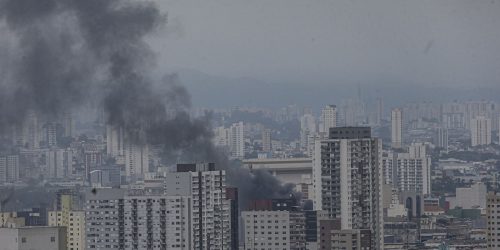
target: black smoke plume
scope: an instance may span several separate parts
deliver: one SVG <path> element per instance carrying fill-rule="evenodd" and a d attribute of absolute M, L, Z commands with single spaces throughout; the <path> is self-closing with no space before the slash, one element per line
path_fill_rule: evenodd
<path fill-rule="evenodd" d="M 183 160 L 198 161 L 214 161 L 228 171 L 228 181 L 240 188 L 240 193 L 249 199 L 285 196 L 291 192 L 292 186 L 284 186 L 269 174 L 261 171 L 252 174 L 238 167 L 229 166 L 227 159 L 219 154 L 212 144 L 212 131 L 208 117 L 194 119 L 189 115 L 190 97 L 175 75 L 165 76 L 161 82 L 155 82 L 151 75 L 151 69 L 155 67 L 154 53 L 144 39 L 166 24 L 166 17 L 153 2 L 126 0 L 0 0 L 0 67 L 0 131 L 7 133 L 10 128 L 21 124 L 29 112 L 49 118 L 58 118 L 66 112 L 73 112 L 83 105 L 96 102 L 103 108 L 109 125 L 123 128 L 129 140 L 137 144 L 163 145 L 167 156 L 175 161 Z"/>

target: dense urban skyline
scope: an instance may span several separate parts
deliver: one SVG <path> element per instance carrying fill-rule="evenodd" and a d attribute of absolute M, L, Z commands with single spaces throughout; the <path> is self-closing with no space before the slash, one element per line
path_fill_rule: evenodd
<path fill-rule="evenodd" d="M 430 249 L 500 249 L 497 209 L 500 205 L 500 103 L 498 87 L 500 5 L 493 1 L 343 1 L 227 1 L 201 2 L 169 0 L 0 0 L 0 250 L 193 250 L 216 250 Z"/>

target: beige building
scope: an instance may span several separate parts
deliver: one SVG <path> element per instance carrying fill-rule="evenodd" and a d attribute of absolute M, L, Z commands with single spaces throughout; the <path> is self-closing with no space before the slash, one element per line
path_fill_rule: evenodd
<path fill-rule="evenodd" d="M 2 212 L 4 213 L 0 213 L 0 227 L 20 227 L 25 225 L 25 219 L 23 218 L 18 218 L 16 212 Z"/>
<path fill-rule="evenodd" d="M 319 220 L 319 249 L 337 250 L 350 249 L 356 249 L 360 250 L 367 249 L 372 249 L 371 244 L 371 230 L 349 229 L 340 230 L 341 224 L 340 220 L 333 220 Z"/>
<path fill-rule="evenodd" d="M 57 226 L 66 227 L 67 237 L 67 250 L 85 250 L 85 215 L 84 211 L 73 210 L 72 198 L 71 195 L 61 195 L 61 211 L 50 211 L 48 214 L 48 222 L 49 226 Z"/>

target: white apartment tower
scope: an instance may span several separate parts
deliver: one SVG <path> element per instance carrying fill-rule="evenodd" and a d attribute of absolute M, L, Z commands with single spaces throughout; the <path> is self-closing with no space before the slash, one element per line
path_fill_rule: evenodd
<path fill-rule="evenodd" d="M 44 125 L 44 138 L 47 147 L 53 147 L 57 146 L 57 127 L 56 123 L 50 122 L 49 122 Z"/>
<path fill-rule="evenodd" d="M 371 230 L 373 249 L 383 249 L 383 224 L 382 193 L 383 177 L 379 163 L 381 156 L 381 140 L 371 137 L 370 128 L 362 127 L 344 127 L 330 130 L 329 139 L 316 141 L 313 163 L 313 185 L 315 189 L 314 205 L 316 210 L 323 210 L 328 213 L 331 219 L 341 219 L 341 229 L 366 229 Z"/>
<path fill-rule="evenodd" d="M 231 243 L 231 230 L 239 230 L 231 228 L 231 220 L 230 201 L 226 197 L 226 178 L 225 171 L 221 170 L 215 170 L 215 165 L 211 163 L 201 163 L 197 164 L 177 164 L 177 172 L 167 174 L 165 181 L 165 195 L 172 196 L 189 196 L 192 200 L 191 204 L 192 208 L 190 215 L 190 225 L 189 229 L 192 233 L 191 238 L 192 241 L 190 249 L 230 249 Z"/>
<path fill-rule="evenodd" d="M 145 173 L 149 173 L 149 147 L 147 144 L 141 145 L 131 143 L 126 139 L 127 137 L 123 128 L 111 125 L 107 125 L 106 129 L 107 151 L 108 156 L 115 158 L 117 163 L 125 165 L 125 174 L 129 180 L 136 180 L 137 178 L 141 179 Z"/>
<path fill-rule="evenodd" d="M 391 151 L 384 152 L 381 160 L 385 185 L 389 184 L 400 192 L 413 192 L 425 194 L 431 194 L 431 173 L 430 169 L 431 163 L 431 158 L 426 152 L 426 148 L 425 144 L 415 143 L 410 145 L 407 153 L 395 153 Z"/>
<path fill-rule="evenodd" d="M 70 112 L 66 112 L 63 117 L 62 122 L 62 123 L 64 130 L 64 136 L 67 137 L 72 137 L 74 133 L 74 123 L 72 115 Z"/>
<path fill-rule="evenodd" d="M 321 116 L 321 121 L 320 132 L 322 132 L 328 134 L 330 128 L 333 128 L 337 126 L 337 107 L 334 105 L 327 105 L 326 107 L 322 109 Z"/>
<path fill-rule="evenodd" d="M 149 148 L 147 144 L 143 145 L 136 145 L 129 143 L 125 143 L 125 167 L 126 175 L 130 180 L 134 180 L 138 178 L 141 179 L 143 178 L 144 174 L 149 172 Z"/>
<path fill-rule="evenodd" d="M 192 246 L 194 233 L 191 229 L 191 214 L 192 204 L 191 197 L 185 196 L 153 195 L 143 193 L 142 190 L 126 191 L 122 189 L 99 189 L 94 193 L 90 192 L 86 194 L 86 205 L 85 209 L 86 219 L 85 231 L 86 235 L 86 249 L 106 249 L 111 250 L 116 249 L 135 250 L 164 250 L 168 249 L 181 250 L 196 249 Z"/>
<path fill-rule="evenodd" d="M 471 137 L 471 146 L 487 145 L 491 144 L 491 136 L 492 132 L 491 123 L 491 119 L 487 118 L 483 116 L 477 116 L 476 118 L 472 119 L 470 123 Z"/>
<path fill-rule="evenodd" d="M 70 149 L 63 149 L 53 148 L 45 151 L 45 156 L 46 162 L 45 169 L 44 173 L 46 178 L 56 178 L 54 179 L 69 177 L 73 174 L 73 151 Z"/>
<path fill-rule="evenodd" d="M 112 125 L 107 125 L 106 128 L 107 152 L 108 156 L 114 157 L 123 156 L 125 155 L 125 146 L 124 137 L 125 139 L 123 128 L 114 126 Z"/>
<path fill-rule="evenodd" d="M 444 149 L 444 150 L 448 151 L 449 139 L 448 133 L 448 129 L 446 128 L 438 128 L 437 133 L 437 146 Z"/>
<path fill-rule="evenodd" d="M 234 158 L 243 159 L 245 155 L 245 144 L 244 137 L 245 139 L 244 128 L 244 124 L 243 122 L 239 122 L 231 125 L 230 130 L 230 143 L 229 143 L 231 155 Z"/>
<path fill-rule="evenodd" d="M 392 110 L 391 115 L 391 139 L 392 147 L 395 148 L 401 148 L 402 146 L 402 134 L 403 126 L 402 113 L 401 109 L 397 108 L 396 108 Z"/>

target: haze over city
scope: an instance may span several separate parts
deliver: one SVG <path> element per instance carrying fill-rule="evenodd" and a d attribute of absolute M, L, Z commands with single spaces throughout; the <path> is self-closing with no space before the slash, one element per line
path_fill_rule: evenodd
<path fill-rule="evenodd" d="M 440 1 L 350 0 L 323 1 L 275 0 L 269 1 L 111 0 L 0 0 L 0 250 L 168 249 L 295 250 L 348 249 L 500 249 L 499 213 L 500 209 L 500 72 L 500 1 Z"/>

